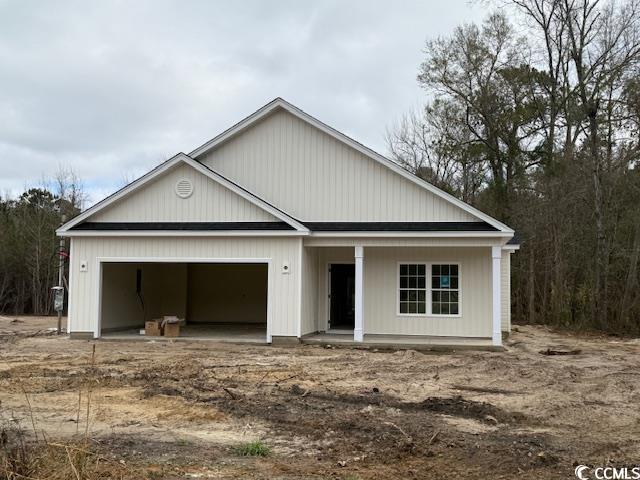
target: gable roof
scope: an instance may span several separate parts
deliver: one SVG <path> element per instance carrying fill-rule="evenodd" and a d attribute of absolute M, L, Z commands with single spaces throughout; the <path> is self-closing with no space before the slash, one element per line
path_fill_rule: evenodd
<path fill-rule="evenodd" d="M 179 163 L 185 163 L 217 183 L 225 187 L 275 217 L 301 234 L 308 234 L 309 230 L 302 224 L 281 210 L 255 195 L 237 184 L 183 153 L 179 153 L 170 159 L 164 162 L 149 172 L 91 207 L 59 228 L 56 233 L 63 236 L 80 224 L 88 218 L 141 188 L 144 185 L 166 172 Z"/>
<path fill-rule="evenodd" d="M 283 99 L 278 97 L 209 141 L 192 151 L 189 156 L 195 159 L 204 155 L 222 144 L 235 137 L 272 113 L 277 110 L 282 109 L 339 141 L 347 145 L 388 168 L 408 180 L 418 185 L 426 190 L 496 228 L 497 230 L 506 234 L 513 234 L 514 230 L 492 217 L 425 181 L 380 154 L 315 118 Z"/>

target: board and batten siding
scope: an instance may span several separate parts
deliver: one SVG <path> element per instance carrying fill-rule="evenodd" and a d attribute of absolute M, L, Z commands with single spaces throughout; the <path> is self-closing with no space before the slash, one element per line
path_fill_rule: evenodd
<path fill-rule="evenodd" d="M 492 332 L 491 251 L 487 248 L 407 248 L 403 249 L 383 248 L 365 248 L 364 259 L 364 281 L 365 297 L 364 302 L 365 334 L 387 334 L 491 338 Z M 459 263 L 460 281 L 460 309 L 461 313 L 459 317 L 422 315 L 418 316 L 402 315 L 398 313 L 398 266 L 399 262 L 416 263 Z M 431 293 L 427 291 L 427 302 Z"/>
<path fill-rule="evenodd" d="M 198 159 L 209 167 L 241 185 L 299 220 L 307 221 L 479 221 L 476 217 L 408 180 L 385 166 L 283 110 L 278 110 L 267 117 Z"/>
<path fill-rule="evenodd" d="M 416 247 L 405 248 L 365 247 L 364 252 L 364 334 L 369 334 L 471 337 L 490 338 L 492 333 L 491 250 L 485 247 L 428 247 L 424 248 Z M 461 313 L 460 317 L 420 316 L 402 315 L 398 313 L 398 266 L 400 262 L 414 263 L 459 263 L 461 287 L 460 291 L 461 305 Z M 329 263 L 354 263 L 354 249 L 342 247 L 318 248 L 318 330 L 326 330 L 328 317 L 328 290 L 329 286 L 328 267 Z M 428 291 L 427 299 L 431 297 Z"/>
<path fill-rule="evenodd" d="M 302 247 L 302 296 L 301 335 L 312 333 L 318 331 L 317 323 L 318 303 L 319 298 L 318 293 L 318 250 Z"/>
<path fill-rule="evenodd" d="M 90 220 L 96 222 L 221 222 L 244 221 L 280 221 L 269 213 L 186 164 L 182 163 L 177 165 L 167 172 L 107 208 L 92 215 Z M 182 179 L 187 179 L 192 183 L 193 193 L 187 198 L 180 198 L 175 191 L 176 183 Z"/>
<path fill-rule="evenodd" d="M 301 240 L 297 238 L 278 238 L 270 237 L 248 238 L 199 238 L 137 237 L 133 238 L 111 237 L 76 237 L 71 239 L 69 332 L 91 332 L 98 333 L 99 271 L 98 259 L 130 259 L 138 262 L 163 260 L 177 263 L 182 261 L 240 259 L 269 259 L 270 263 L 268 286 L 268 294 L 271 317 L 271 335 L 284 336 L 297 336 L 300 317 L 300 270 L 299 265 Z M 88 268 L 86 272 L 80 271 L 80 262 L 87 262 Z M 286 263 L 290 264 L 289 273 L 282 273 L 282 266 Z"/>
<path fill-rule="evenodd" d="M 491 249 L 479 247 L 441 248 L 405 248 L 365 247 L 364 252 L 364 334 L 445 336 L 491 338 Z M 459 317 L 420 316 L 398 315 L 398 266 L 399 262 L 414 263 L 460 263 L 460 282 L 461 313 Z M 354 263 L 354 248 L 318 248 L 318 330 L 326 330 L 329 313 L 328 291 L 329 287 L 328 267 L 329 263 Z M 431 296 L 427 291 L 427 299 Z"/>
<path fill-rule="evenodd" d="M 504 250 L 502 252 L 501 267 L 501 330 L 504 332 L 510 332 L 511 328 L 511 269 L 510 265 L 511 255 L 510 251 Z"/>

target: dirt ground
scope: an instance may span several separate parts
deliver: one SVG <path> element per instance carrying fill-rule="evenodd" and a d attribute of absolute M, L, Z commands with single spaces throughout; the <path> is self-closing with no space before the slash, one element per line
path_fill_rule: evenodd
<path fill-rule="evenodd" d="M 46 329 L 55 326 L 55 318 L 0 317 L 0 421 L 21 422 L 26 429 L 63 441 L 88 433 L 101 455 L 153 478 L 240 478 L 263 479 L 325 478 L 347 479 L 414 478 L 574 478 L 574 465 L 638 465 L 640 461 L 640 341 L 601 336 L 576 336 L 531 326 L 518 326 L 506 342 L 507 352 L 471 352 L 429 353 L 306 346 L 283 348 L 199 342 L 133 342 L 81 341 L 56 336 Z M 267 457 L 241 457 L 236 447 L 258 439 L 273 450 Z M 549 350 L 581 350 L 575 355 L 546 355 L 539 352 Z M 90 357 L 95 344 L 94 366 Z"/>

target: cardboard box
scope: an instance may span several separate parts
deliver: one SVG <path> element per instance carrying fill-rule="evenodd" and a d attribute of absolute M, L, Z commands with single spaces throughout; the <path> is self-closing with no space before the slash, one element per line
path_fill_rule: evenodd
<path fill-rule="evenodd" d="M 145 335 L 148 336 L 161 336 L 162 334 L 162 330 L 161 321 L 159 320 L 153 320 L 145 322 Z"/>
<path fill-rule="evenodd" d="M 174 322 L 176 323 L 165 323 L 164 328 L 164 336 L 167 337 L 179 337 L 180 335 L 180 326 L 179 322 Z"/>

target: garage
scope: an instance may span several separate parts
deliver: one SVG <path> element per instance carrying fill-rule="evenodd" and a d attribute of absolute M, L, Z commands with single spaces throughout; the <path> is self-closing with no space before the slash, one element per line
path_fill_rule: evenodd
<path fill-rule="evenodd" d="M 101 262 L 101 268 L 99 320 L 101 337 L 106 338 L 144 337 L 140 333 L 148 320 L 161 319 L 165 316 L 176 316 L 181 319 L 180 338 L 203 339 L 264 343 L 267 339 L 268 297 L 268 263 L 148 262 Z"/>

